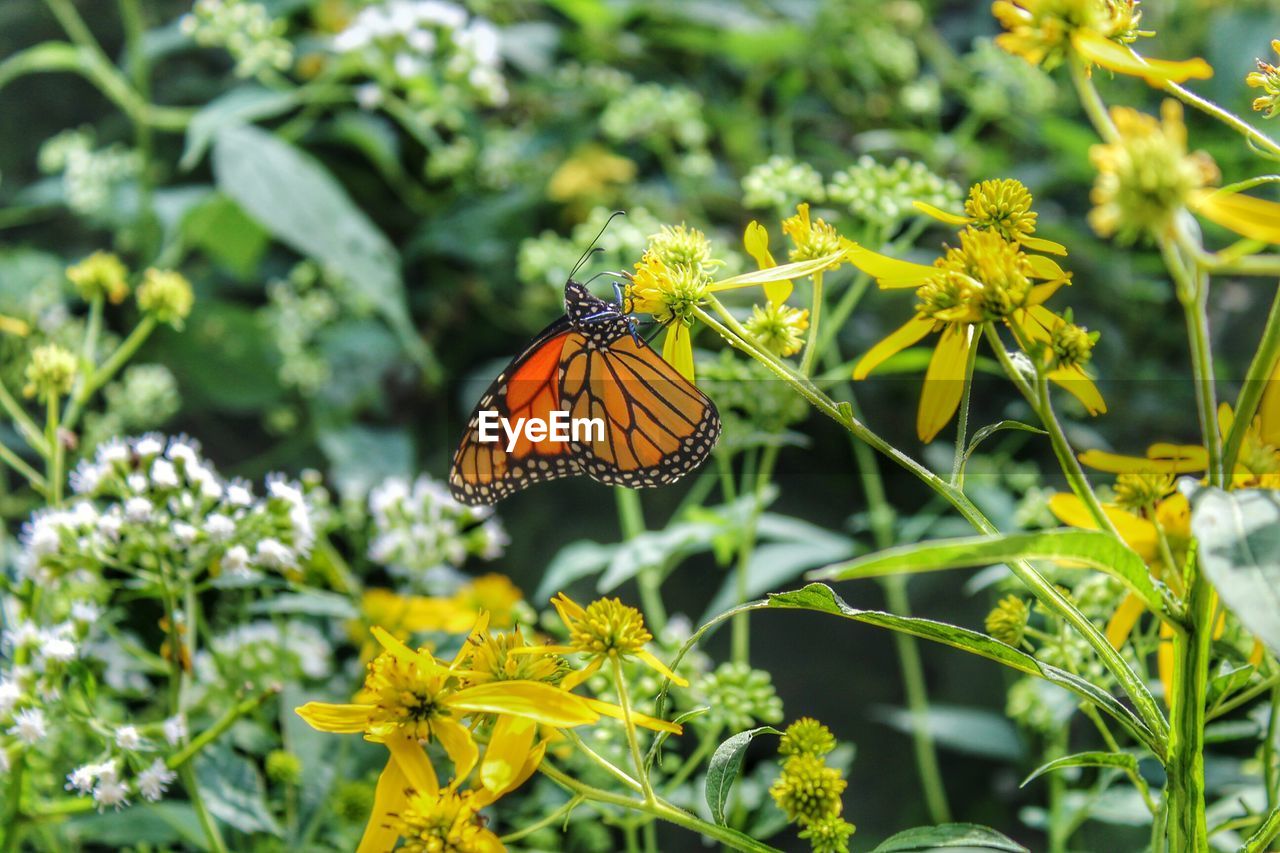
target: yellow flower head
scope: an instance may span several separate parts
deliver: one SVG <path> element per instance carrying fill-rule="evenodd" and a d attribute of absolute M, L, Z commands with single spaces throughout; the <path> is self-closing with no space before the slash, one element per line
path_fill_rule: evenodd
<path fill-rule="evenodd" d="M 1110 112 L 1120 137 L 1115 142 L 1095 145 L 1090 152 L 1090 158 L 1098 172 L 1091 195 L 1094 206 L 1088 218 L 1095 231 L 1102 237 L 1116 236 L 1128 243 L 1145 232 L 1161 233 L 1169 227 L 1176 212 L 1186 206 L 1200 189 L 1217 181 L 1219 172 L 1212 158 L 1204 152 L 1187 153 L 1187 135 L 1180 104 L 1167 99 L 1162 106 L 1160 119 L 1126 107 L 1115 107 Z"/>
<path fill-rule="evenodd" d="M 1069 369 L 1082 367 L 1090 361 L 1093 348 L 1101 333 L 1093 332 L 1068 320 L 1065 320 L 1052 328 L 1049 346 L 1051 353 L 1052 363 L 1056 366 Z"/>
<path fill-rule="evenodd" d="M 777 805 L 786 815 L 790 822 L 807 825 L 841 813 L 842 805 L 841 796 L 848 784 L 836 769 L 827 766 L 821 757 L 810 754 L 798 754 L 790 757 L 783 763 L 782 770 L 776 781 L 770 786 L 769 793 Z"/>
<path fill-rule="evenodd" d="M 616 186 L 633 182 L 636 172 L 636 166 L 634 162 L 597 145 L 588 145 L 579 149 L 556 169 L 547 184 L 547 197 L 555 201 L 565 202 L 580 199 L 591 199 L 603 196 Z"/>
<path fill-rule="evenodd" d="M 949 319 L 976 322 L 986 319 L 1004 319 L 1017 310 L 1025 307 L 1031 294 L 1033 269 L 1018 244 L 1007 240 L 994 230 L 980 230 L 970 227 L 960 233 L 960 248 L 949 248 L 938 264 L 939 268 L 951 273 L 959 273 L 980 286 L 966 289 L 954 282 L 948 284 L 962 299 L 956 310 L 940 313 L 935 310 L 932 316 L 940 321 Z"/>
<path fill-rule="evenodd" d="M 763 307 L 758 305 L 753 306 L 751 317 L 745 322 L 744 327 L 764 349 L 778 356 L 787 357 L 799 352 L 804 342 L 804 332 L 809 328 L 809 310 L 789 307 L 785 304 L 770 303 Z"/>
<path fill-rule="evenodd" d="M 497 853 L 506 849 L 496 835 L 486 828 L 484 819 L 479 813 L 479 804 L 474 801 L 472 792 L 443 788 L 433 794 L 418 792 L 409 798 L 396 823 L 402 844 L 396 849 L 405 853 Z"/>
<path fill-rule="evenodd" d="M 798 837 L 809 842 L 811 853 L 849 853 L 848 839 L 855 833 L 855 826 L 837 815 L 830 815 L 810 823 L 798 833 Z"/>
<path fill-rule="evenodd" d="M 717 268 L 723 265 L 723 261 L 713 258 L 711 243 L 703 232 L 695 228 L 689 228 L 683 224 L 676 226 L 662 226 L 659 232 L 649 237 L 648 249 L 652 252 L 668 267 L 687 267 L 696 276 L 708 276 Z"/>
<path fill-rule="evenodd" d="M 128 295 L 127 269 L 117 256 L 111 253 L 97 251 L 67 269 L 67 276 L 83 300 L 90 301 L 100 296 L 117 305 Z"/>
<path fill-rule="evenodd" d="M 520 590 L 507 576 L 497 573 L 489 573 L 464 584 L 455 594 L 452 600 L 454 605 L 468 614 L 468 627 L 480 613 L 488 613 L 490 626 L 497 628 L 506 628 L 514 624 L 523 605 L 523 596 Z"/>
<path fill-rule="evenodd" d="M 653 639 L 639 610 L 624 604 L 617 598 L 596 600 L 584 608 L 561 592 L 552 599 L 552 603 L 569 632 L 570 642 L 565 646 L 553 646 L 548 649 L 561 653 L 577 653 L 589 656 L 591 660 L 587 667 L 573 674 L 563 682 L 570 688 L 579 684 L 600 668 L 604 661 L 611 658 L 636 658 L 663 676 L 682 686 L 687 686 L 688 682 L 675 674 L 644 647 Z"/>
<path fill-rule="evenodd" d="M 447 668 L 433 661 L 424 648 L 415 655 L 407 658 L 386 650 L 370 662 L 361 696 L 370 706 L 365 730 L 370 734 L 381 738 L 399 729 L 418 740 L 430 740 L 433 722 L 454 717 L 443 699 L 451 691 L 461 686 L 459 678 Z"/>
<path fill-rule="evenodd" d="M 72 389 L 77 373 L 77 362 L 75 356 L 60 345 L 51 343 L 36 347 L 31 354 L 31 359 L 25 370 L 26 385 L 23 390 L 26 397 L 36 397 L 43 402 L 68 394 Z"/>
<path fill-rule="evenodd" d="M 157 322 L 167 324 L 176 329 L 180 329 L 185 319 L 191 312 L 194 302 L 194 296 L 191 284 L 180 272 L 150 268 L 145 271 L 142 283 L 136 293 L 138 307 L 155 318 Z"/>
<path fill-rule="evenodd" d="M 1116 503 L 1127 510 L 1140 513 L 1154 507 L 1174 491 L 1174 476 L 1171 472 L 1147 471 L 1122 473 L 1117 475 L 1114 490 Z"/>
<path fill-rule="evenodd" d="M 1022 237 L 1034 233 L 1037 215 L 1031 208 L 1033 199 L 1030 193 L 1022 183 L 1014 179 L 986 180 L 972 186 L 964 209 L 972 225 L 977 228 L 993 230 L 1007 241 L 1016 242 Z"/>
<path fill-rule="evenodd" d="M 669 266 L 653 248 L 647 250 L 638 263 L 625 292 L 625 303 L 627 312 L 651 314 L 659 323 L 668 323 L 676 320 L 686 324 L 692 321 L 693 308 L 705 298 L 710 278 L 690 266 Z"/>
<path fill-rule="evenodd" d="M 809 203 L 797 204 L 797 214 L 782 221 L 782 230 L 792 240 L 794 247 L 789 254 L 790 260 L 794 262 L 817 259 L 841 251 L 841 238 L 834 227 L 821 218 L 811 219 Z M 840 261 L 835 261 L 828 269 L 833 269 L 839 265 Z"/>
<path fill-rule="evenodd" d="M 1051 69 L 1064 61 L 1071 48 L 1071 37 L 1077 30 L 1086 30 L 1123 43 L 1133 42 L 1140 33 L 1137 29 L 1141 15 L 1136 0 L 996 0 L 991 11 L 1006 31 L 995 38 L 997 45 L 1012 54 L 1022 57 L 1032 64 Z"/>
<path fill-rule="evenodd" d="M 468 682 L 480 683 L 488 681 L 525 680 L 558 685 L 569 671 L 569 665 L 561 656 L 528 643 L 519 629 L 504 633 L 486 632 L 469 637 L 465 658 Z M 511 649 L 529 650 L 525 653 L 511 654 Z"/>
<path fill-rule="evenodd" d="M 1250 87 L 1262 89 L 1263 93 L 1252 102 L 1252 108 L 1256 111 L 1264 113 L 1266 118 L 1273 118 L 1280 113 L 1280 68 L 1259 58 L 1257 62 L 1257 70 L 1247 75 L 1245 83 Z M 1270 42 L 1275 53 L 1280 54 L 1280 39 Z"/>
<path fill-rule="evenodd" d="M 995 608 L 989 612 L 985 619 L 985 631 L 995 639 L 1012 646 L 1018 647 L 1022 642 L 1030 613 L 1027 603 L 1021 597 L 1011 594 L 1001 599 Z"/>
<path fill-rule="evenodd" d="M 778 752 L 783 756 L 802 755 L 825 756 L 835 748 L 836 740 L 829 728 L 816 719 L 809 717 L 802 717 L 788 726 L 779 742 Z"/>

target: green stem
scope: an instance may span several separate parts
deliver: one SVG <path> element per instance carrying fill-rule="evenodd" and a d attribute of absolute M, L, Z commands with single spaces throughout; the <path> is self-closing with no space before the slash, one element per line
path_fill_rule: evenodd
<path fill-rule="evenodd" d="M 60 415 L 57 395 L 51 393 L 46 402 L 46 418 L 45 439 L 51 451 L 47 459 L 46 476 L 51 506 L 59 506 L 62 500 L 64 477 L 63 471 L 65 455 L 65 447 L 59 437 Z"/>
<path fill-rule="evenodd" d="M 157 323 L 153 315 L 146 315 L 108 358 L 87 379 L 77 395 L 73 397 L 67 408 L 64 425 L 68 430 L 74 429 L 87 403 L 94 393 L 105 384 L 128 362 L 156 328 Z"/>
<path fill-rule="evenodd" d="M 623 674 L 621 661 L 616 654 L 611 654 L 610 659 L 613 672 L 614 684 L 623 712 L 623 719 L 628 745 L 645 802 L 651 804 L 655 802 L 655 797 L 639 744 L 636 726 L 632 716 L 631 705 L 628 688 Z"/>
<path fill-rule="evenodd" d="M 1185 103 L 1216 119 L 1273 155 L 1280 157 L 1280 145 L 1273 139 L 1234 114 L 1212 102 L 1197 95 L 1178 84 L 1168 80 L 1163 88 Z"/>
<path fill-rule="evenodd" d="M 808 339 L 801 358 L 800 369 L 801 374 L 808 376 L 812 375 L 812 370 L 818 350 L 819 332 L 824 302 L 823 283 L 823 271 L 819 270 L 812 275 L 812 297 Z"/>
<path fill-rule="evenodd" d="M 1094 84 L 1086 63 L 1077 57 L 1069 63 L 1072 79 L 1084 111 L 1099 134 L 1105 142 L 1114 142 L 1119 138 L 1119 134 Z"/>
<path fill-rule="evenodd" d="M 1267 799 L 1267 807 L 1269 812 L 1277 808 L 1277 794 L 1280 787 L 1280 769 L 1276 764 L 1276 739 L 1280 731 L 1280 687 L 1273 687 L 1270 695 L 1267 731 L 1263 745 L 1263 773 Z"/>
<path fill-rule="evenodd" d="M 637 574 L 637 585 L 645 618 L 652 632 L 656 635 L 666 629 L 666 610 L 661 594 L 661 567 L 657 564 L 644 566 Z M 614 490 L 623 541 L 630 541 L 645 532 L 646 528 L 640 496 L 636 490 L 618 485 Z"/>
<path fill-rule="evenodd" d="M 1162 256 L 1175 284 L 1178 297 L 1183 307 L 1187 327 L 1197 410 L 1204 444 L 1208 459 L 1207 475 L 1210 485 L 1219 486 L 1223 485 L 1223 472 L 1222 437 L 1218 428 L 1216 394 L 1209 337 L 1207 306 L 1209 287 L 1207 278 L 1198 271 L 1193 275 L 1188 269 L 1172 240 L 1166 237 L 1159 240 Z"/>
<path fill-rule="evenodd" d="M 1222 467 L 1225 475 L 1232 476 L 1245 437 L 1263 396 L 1271 383 L 1273 373 L 1280 358 L 1280 287 L 1278 287 L 1267 318 L 1261 340 L 1248 369 L 1235 405 L 1232 424 L 1227 434 L 1222 456 Z"/>
<path fill-rule="evenodd" d="M 1280 833 L 1280 810 L 1273 810 L 1253 834 L 1240 849 L 1242 853 L 1262 853 L 1271 849 L 1271 843 Z"/>
<path fill-rule="evenodd" d="M 209 812 L 199 792 L 198 780 L 193 769 L 190 765 L 182 765 L 177 772 L 188 795 L 188 798 L 211 850 L 215 853 L 229 853 L 216 821 Z"/>
<path fill-rule="evenodd" d="M 541 819 L 533 823 L 500 837 L 500 841 L 504 844 L 510 844 L 526 837 L 567 818 L 578 805 L 585 801 L 586 797 L 580 794 L 575 794 L 564 804 Z"/>
<path fill-rule="evenodd" d="M 567 728 L 561 731 L 571 743 L 575 746 L 591 761 L 629 788 L 638 793 L 642 792 L 642 785 L 624 771 L 592 749 L 571 729 Z"/>
<path fill-rule="evenodd" d="M 856 438 L 866 443 L 912 474 L 946 501 L 980 533 L 993 534 L 999 531 L 968 497 L 919 463 L 896 448 L 856 418 L 848 404 L 838 405 L 808 380 L 795 374 L 791 369 L 754 345 L 750 339 L 736 334 L 699 306 L 693 309 L 699 319 L 718 333 L 731 345 L 759 361 L 777 376 L 787 382 L 819 411 L 837 422 Z M 1154 697 L 1146 685 L 1096 626 L 1070 602 L 1056 586 L 1025 560 L 1012 560 L 1008 565 L 1015 576 L 1048 608 L 1059 615 L 1085 639 L 1133 702 L 1139 716 L 1159 741 L 1167 735 L 1168 724 Z M 719 313 L 718 301 L 712 300 L 711 304 Z"/>
<path fill-rule="evenodd" d="M 48 484 L 45 478 L 41 475 L 14 451 L 5 445 L 0 443 L 0 460 L 11 466 L 29 482 L 31 486 L 43 495 L 48 495 Z"/>
<path fill-rule="evenodd" d="M 1212 589 L 1197 567 L 1189 592 L 1185 625 L 1176 626 L 1173 641 L 1175 664 L 1174 685 L 1170 708 L 1169 756 L 1166 763 L 1167 832 L 1170 853 L 1196 853 L 1209 849 L 1205 811 L 1204 748 L 1205 704 L 1211 648 L 1214 595 Z"/>
<path fill-rule="evenodd" d="M 544 759 L 537 770 L 565 788 L 586 800 L 612 805 L 642 813 L 674 824 L 720 842 L 730 848 L 748 853 L 779 853 L 776 849 L 755 840 L 744 834 L 732 829 L 707 822 L 660 799 L 651 802 L 609 792 L 583 783 L 557 769 Z"/>
<path fill-rule="evenodd" d="M 4 383 L 0 380 L 0 405 L 10 417 L 19 431 L 30 446 L 38 452 L 41 456 L 48 457 L 51 451 L 41 430 L 34 421 L 10 393 Z"/>
<path fill-rule="evenodd" d="M 959 408 L 953 465 L 950 484 L 955 488 L 963 490 L 963 476 L 972 385 L 978 350 L 978 341 L 971 339 L 966 360 L 963 391 Z"/>
<path fill-rule="evenodd" d="M 1048 845 L 1049 853 L 1065 853 L 1068 838 L 1068 821 L 1065 811 L 1067 790 L 1066 777 L 1061 773 L 1051 773 L 1048 782 Z M 1049 743 L 1045 756 L 1047 761 L 1057 760 L 1068 753 L 1069 728 L 1060 725 L 1049 737 Z"/>

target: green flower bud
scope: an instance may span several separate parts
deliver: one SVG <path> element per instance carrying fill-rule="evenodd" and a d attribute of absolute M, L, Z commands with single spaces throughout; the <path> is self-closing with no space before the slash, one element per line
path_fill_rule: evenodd
<path fill-rule="evenodd" d="M 786 728 L 779 745 L 779 753 L 785 756 L 806 755 L 822 757 L 831 752 L 836 747 L 836 740 L 829 728 L 814 718 L 801 717 Z"/>
<path fill-rule="evenodd" d="M 353 824 L 363 824 L 368 819 L 374 805 L 374 786 L 366 782 L 358 781 L 347 781 L 341 783 L 336 787 L 331 801 L 333 810 L 340 820 Z"/>
<path fill-rule="evenodd" d="M 158 322 L 167 324 L 176 329 L 180 329 L 193 308 L 194 296 L 191 284 L 180 272 L 150 268 L 144 274 L 143 282 L 138 288 L 136 296 L 139 308 L 155 317 Z"/>
<path fill-rule="evenodd" d="M 752 668 L 741 662 L 725 662 L 713 672 L 702 676 L 695 682 L 694 691 L 699 703 L 705 703 L 709 709 L 705 718 L 708 724 L 732 731 L 746 730 L 759 723 L 777 723 L 784 717 L 781 699 L 776 695 L 769 672 Z"/>
<path fill-rule="evenodd" d="M 1025 601 L 1017 596 L 1010 594 L 1002 599 L 986 617 L 985 626 L 987 633 L 997 640 L 1016 647 L 1022 643 L 1029 616 L 1029 609 Z"/>
<path fill-rule="evenodd" d="M 835 814 L 813 822 L 798 834 L 800 838 L 809 841 L 813 853 L 849 853 L 848 841 L 855 831 L 855 826 Z"/>
<path fill-rule="evenodd" d="M 67 277 L 72 282 L 81 298 L 88 302 L 98 298 L 104 298 L 114 304 L 119 304 L 128 295 L 127 269 L 115 254 L 97 251 L 66 270 Z"/>
<path fill-rule="evenodd" d="M 267 755 L 265 765 L 267 778 L 278 785 L 294 786 L 298 785 L 302 777 L 302 766 L 299 757 L 292 753 L 285 750 L 274 750 Z"/>
<path fill-rule="evenodd" d="M 841 814 L 842 809 L 841 796 L 848 784 L 838 771 L 829 767 L 818 756 L 801 754 L 790 757 L 783 765 L 781 774 L 768 790 L 776 805 L 787 815 L 789 822 L 807 825 Z"/>
<path fill-rule="evenodd" d="M 26 369 L 25 374 L 27 382 L 23 393 L 28 397 L 37 397 L 42 402 L 67 394 L 71 391 L 77 372 L 77 363 L 75 357 L 66 349 L 56 344 L 45 344 L 34 349 L 31 354 L 31 360 Z"/>

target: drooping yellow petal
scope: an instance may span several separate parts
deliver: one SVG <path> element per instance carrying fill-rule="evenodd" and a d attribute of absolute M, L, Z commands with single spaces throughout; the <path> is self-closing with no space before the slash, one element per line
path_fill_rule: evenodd
<path fill-rule="evenodd" d="M 601 668 L 603 661 L 603 657 L 595 657 L 582 669 L 575 672 L 571 672 L 564 677 L 561 682 L 561 686 L 566 690 L 572 690 L 583 683 Z M 575 652 L 575 649 L 570 649 L 569 652 Z"/>
<path fill-rule="evenodd" d="M 965 384 L 968 353 L 971 343 L 969 326 L 946 326 L 927 368 L 917 416 L 917 430 L 919 438 L 926 443 L 932 441 L 939 431 L 950 422 L 960 404 Z"/>
<path fill-rule="evenodd" d="M 769 239 L 767 229 L 754 219 L 747 227 L 744 233 L 744 247 L 749 255 L 754 259 L 760 269 L 775 268 L 777 264 L 769 249 Z M 778 281 L 771 281 L 763 285 L 766 296 L 771 303 L 776 305 L 785 302 L 795 288 L 790 278 Z"/>
<path fill-rule="evenodd" d="M 1089 413 L 1094 416 L 1105 413 L 1107 409 L 1105 401 L 1093 380 L 1078 366 L 1056 368 L 1048 373 L 1046 377 L 1078 399 Z"/>
<path fill-rule="evenodd" d="M 958 226 L 963 226 L 968 224 L 971 220 L 966 216 L 949 212 L 927 203 L 917 200 L 911 202 L 915 209 L 920 212 L 949 225 Z"/>
<path fill-rule="evenodd" d="M 532 681 L 500 681 L 471 686 L 451 694 L 446 700 L 449 707 L 456 710 L 477 713 L 513 714 L 523 716 L 552 727 L 569 727 L 592 723 L 600 718 L 580 697 L 549 685 Z"/>
<path fill-rule="evenodd" d="M 373 807 L 362 838 L 357 849 L 357 853 L 386 853 L 394 848 L 399 836 L 393 818 L 401 813 L 407 800 L 407 792 L 412 787 L 393 755 L 389 756 L 387 764 L 380 776 L 376 785 Z"/>
<path fill-rule="evenodd" d="M 479 752 L 470 731 L 459 723 L 450 719 L 439 718 L 432 721 L 431 730 L 433 737 L 439 742 L 455 765 L 454 785 L 458 785 L 469 776 L 479 757 Z"/>
<path fill-rule="evenodd" d="M 1025 255 L 1028 263 L 1032 270 L 1033 278 L 1057 281 L 1060 280 L 1064 283 L 1070 278 L 1069 274 L 1061 268 L 1059 264 L 1050 258 L 1043 255 Z"/>
<path fill-rule="evenodd" d="M 1255 639 L 1248 660 L 1249 663 L 1255 666 L 1260 666 L 1265 657 L 1265 648 L 1259 640 Z"/>
<path fill-rule="evenodd" d="M 586 616 L 586 611 L 576 602 L 564 593 L 561 592 L 551 598 L 551 602 L 563 622 L 567 625 Z"/>
<path fill-rule="evenodd" d="M 1047 239 L 1024 235 L 1020 235 L 1017 240 L 1027 249 L 1032 251 L 1043 252 L 1060 256 L 1066 256 L 1068 252 L 1067 248 L 1063 245 Z"/>
<path fill-rule="evenodd" d="M 1268 381 L 1260 402 L 1258 415 L 1259 421 L 1259 432 L 1262 442 L 1274 446 L 1280 446 L 1280 362 L 1278 362 Z"/>
<path fill-rule="evenodd" d="M 523 766 L 519 768 L 512 779 L 505 788 L 497 790 L 491 790 L 485 787 L 473 789 L 473 800 L 477 808 L 481 808 L 495 801 L 507 793 L 518 788 L 531 777 L 541 763 L 546 751 L 549 739 L 545 739 L 535 745 L 527 754 Z M 555 737 L 561 737 L 558 733 Z"/>
<path fill-rule="evenodd" d="M 1154 560 L 1158 552 L 1158 542 L 1157 531 L 1151 522 L 1115 506 L 1105 505 L 1102 510 L 1115 527 L 1122 540 L 1148 563 Z M 1069 493 L 1056 493 L 1048 500 L 1048 507 L 1058 520 L 1067 525 L 1084 529 L 1099 529 L 1088 509 L 1076 495 Z"/>
<path fill-rule="evenodd" d="M 662 354 L 663 358 L 683 376 L 691 382 L 694 380 L 694 362 L 691 341 L 690 329 L 683 323 L 677 320 L 670 325 L 665 334 Z"/>
<path fill-rule="evenodd" d="M 937 268 L 892 258 L 866 249 L 851 242 L 846 242 L 845 249 L 846 256 L 852 264 L 875 278 L 881 288 L 889 289 L 896 288 L 917 287 L 938 273 Z"/>
<path fill-rule="evenodd" d="M 631 716 L 634 723 L 639 726 L 657 731 L 664 731 L 678 735 L 684 731 L 681 725 L 637 712 L 632 710 Z M 623 709 L 617 705 L 588 697 L 584 697 L 592 709 L 605 716 L 620 720 L 624 719 Z"/>
<path fill-rule="evenodd" d="M 373 706 L 364 704 L 341 704 L 318 702 L 313 701 L 295 709 L 296 713 L 310 725 L 317 730 L 333 733 L 361 733 L 365 731 Z"/>
<path fill-rule="evenodd" d="M 672 671 L 660 660 L 645 649 L 641 649 L 635 653 L 636 657 L 663 676 L 669 679 L 674 683 L 682 687 L 687 687 L 689 682 Z"/>
<path fill-rule="evenodd" d="M 1112 647 L 1118 650 L 1122 647 L 1130 635 L 1140 616 L 1146 610 L 1146 606 L 1141 597 L 1130 591 L 1113 614 L 1106 627 L 1105 632 L 1107 638 Z"/>
<path fill-rule="evenodd" d="M 1273 244 L 1280 244 L 1280 204 L 1240 193 L 1231 193 L 1207 190 L 1200 190 L 1192 198 L 1192 208 L 1201 216 L 1236 233 L 1251 239 Z"/>
<path fill-rule="evenodd" d="M 1177 453 L 1142 456 L 1130 456 L 1094 449 L 1081 452 L 1078 457 L 1081 463 L 1096 470 L 1114 474 L 1129 473 L 1192 473 L 1204 470 L 1206 466 L 1204 449 L 1193 446 L 1162 445 L 1152 445 L 1149 454 L 1157 448 L 1176 449 Z"/>
<path fill-rule="evenodd" d="M 428 655 L 419 654 L 393 635 L 379 626 L 373 626 L 370 630 L 375 638 L 385 651 L 391 654 L 400 662 L 407 665 L 428 669 L 447 669 Z"/>
<path fill-rule="evenodd" d="M 1029 306 L 1040 306 L 1057 292 L 1060 288 L 1068 283 L 1066 279 L 1060 279 L 1035 285 L 1030 290 L 1027 301 Z"/>
<path fill-rule="evenodd" d="M 388 770 L 394 764 L 409 787 L 415 791 L 433 796 L 439 792 L 439 781 L 434 768 L 421 746 L 415 738 L 402 734 L 397 734 L 387 738 L 384 742 L 391 754 L 391 759 L 388 764 Z"/>
<path fill-rule="evenodd" d="M 1175 659 L 1173 645 L 1173 629 L 1168 623 L 1161 621 L 1159 632 L 1160 639 L 1157 651 L 1157 665 L 1158 675 L 1164 689 L 1164 698 L 1167 706 L 1169 705 L 1174 694 L 1174 669 Z"/>
<path fill-rule="evenodd" d="M 1213 73 L 1212 67 L 1201 58 L 1178 61 L 1151 59 L 1139 56 L 1131 49 L 1107 38 L 1097 31 L 1084 27 L 1075 29 L 1071 36 L 1072 45 L 1079 54 L 1088 60 L 1114 72 L 1139 77 L 1153 87 L 1160 88 L 1167 82 L 1181 83 L 1189 79 L 1209 79 Z"/>
<path fill-rule="evenodd" d="M 487 631 L 490 621 L 490 614 L 482 610 L 478 615 L 467 637 L 461 645 L 449 666 L 450 670 L 457 670 L 470 654 L 473 642 L 479 642 L 479 638 Z"/>
<path fill-rule="evenodd" d="M 864 354 L 855 367 L 853 374 L 855 380 L 865 379 L 874 369 L 886 360 L 901 351 L 915 344 L 932 331 L 934 325 L 933 321 L 920 318 L 917 314 L 912 316 L 905 324 L 880 341 Z"/>
<path fill-rule="evenodd" d="M 490 739 L 480 766 L 480 780 L 484 788 L 496 793 L 507 789 L 525 763 L 532 749 L 538 723 L 526 718 L 509 715 L 499 715 L 493 727 Z"/>

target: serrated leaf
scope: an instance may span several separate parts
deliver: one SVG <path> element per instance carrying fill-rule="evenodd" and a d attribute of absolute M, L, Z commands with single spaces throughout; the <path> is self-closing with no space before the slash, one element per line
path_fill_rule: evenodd
<path fill-rule="evenodd" d="M 1196 493 L 1192 502 L 1192 531 L 1199 544 L 1198 557 L 1201 567 L 1223 602 L 1272 653 L 1280 654 L 1280 492 L 1269 490 L 1242 490 L 1229 492 L 1216 488 L 1203 488 Z"/>
<path fill-rule="evenodd" d="M 923 853 L 927 851 L 946 849 L 991 850 L 1007 853 L 1027 853 L 1027 849 L 999 832 L 984 826 L 965 823 L 949 823 L 935 826 L 914 828 L 896 834 L 875 847 L 872 853 Z"/>
<path fill-rule="evenodd" d="M 939 643 L 986 658 L 1026 674 L 1046 679 L 1083 697 L 1111 716 L 1157 755 L 1163 753 L 1159 740 L 1136 715 L 1109 693 L 1081 677 L 1039 661 L 1035 657 L 984 634 L 956 626 L 927 619 L 903 617 L 888 613 L 853 608 L 824 584 L 812 583 L 799 590 L 769 595 L 767 604 L 772 608 L 813 610 L 896 631 Z"/>
<path fill-rule="evenodd" d="M 762 734 L 783 734 L 773 726 L 763 726 L 733 735 L 718 746 L 709 762 L 705 785 L 705 797 L 713 818 L 719 825 L 726 825 L 724 810 L 734 783 L 740 773 L 746 750 L 754 738 Z"/>
<path fill-rule="evenodd" d="M 1152 611 L 1162 612 L 1163 604 L 1142 558 L 1115 536 L 1099 531 L 1063 529 L 1009 535 L 968 537 L 906 545 L 885 550 L 850 562 L 827 567 L 811 574 L 812 579 L 841 580 L 984 566 L 1016 560 L 1052 560 L 1072 564 L 1081 564 L 1101 570 L 1115 577 L 1140 596 Z"/>
<path fill-rule="evenodd" d="M 1099 751 L 1087 751 L 1058 758 L 1041 765 L 1024 779 L 1019 787 L 1025 787 L 1028 783 L 1045 774 L 1056 770 L 1074 767 L 1116 768 L 1135 772 L 1139 769 L 1137 759 L 1131 754 Z"/>

